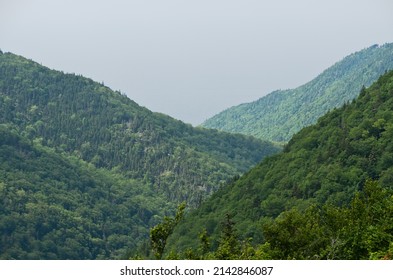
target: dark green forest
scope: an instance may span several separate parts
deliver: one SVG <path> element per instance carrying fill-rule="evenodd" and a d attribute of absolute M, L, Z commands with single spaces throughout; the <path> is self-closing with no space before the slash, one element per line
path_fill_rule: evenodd
<path fill-rule="evenodd" d="M 303 129 L 292 138 L 281 153 L 267 158 L 233 183 L 219 190 L 197 209 L 188 215 L 179 224 L 169 238 L 165 256 L 169 258 L 248 258 L 301 259 L 368 259 L 393 258 L 393 141 L 393 70 L 381 77 L 368 89 L 363 88 L 358 98 L 338 109 L 333 110 L 318 120 L 317 124 Z"/>
<path fill-rule="evenodd" d="M 138 105 L 122 93 L 113 91 L 104 85 L 78 75 L 51 70 L 32 61 L 10 53 L 0 53 L 0 115 L 1 135 L 0 148 L 1 158 L 0 178 L 2 207 L 0 214 L 0 258 L 31 259 L 77 259 L 122 258 L 148 239 L 149 228 L 161 221 L 164 216 L 174 213 L 177 204 L 185 201 L 189 208 L 197 207 L 205 198 L 233 177 L 241 174 L 256 164 L 264 157 L 280 150 L 275 145 L 251 137 L 226 133 L 200 128 L 195 128 L 162 114 L 152 112 Z"/>
<path fill-rule="evenodd" d="M 278 90 L 267 95 L 254 102 L 239 105 L 226 110 L 205 121 L 201 126 L 232 132 L 241 133 L 276 142 L 288 142 L 294 134 L 304 127 L 315 123 L 323 115 L 330 110 L 341 107 L 346 102 L 351 101 L 357 97 L 362 87 L 369 86 L 379 78 L 385 71 L 393 69 L 393 43 L 380 46 L 375 45 L 352 54 L 343 59 L 324 71 L 314 79 L 307 83 L 294 89 Z"/>

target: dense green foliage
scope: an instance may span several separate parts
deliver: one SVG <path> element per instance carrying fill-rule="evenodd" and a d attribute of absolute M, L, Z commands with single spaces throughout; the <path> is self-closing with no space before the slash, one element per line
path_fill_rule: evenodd
<path fill-rule="evenodd" d="M 190 247 L 197 248 L 197 236 L 206 229 L 210 237 L 213 248 L 217 248 L 220 221 L 228 213 L 232 216 L 241 239 L 245 240 L 252 239 L 252 244 L 260 244 L 272 237 L 276 236 L 282 229 L 277 230 L 273 227 L 267 228 L 267 234 L 263 234 L 261 227 L 284 211 L 296 208 L 295 212 L 288 212 L 280 217 L 285 220 L 286 215 L 303 215 L 296 211 L 303 211 L 312 205 L 319 207 L 325 204 L 344 208 L 349 205 L 355 193 L 363 189 L 368 179 L 378 180 L 382 189 L 393 189 L 393 71 L 383 76 L 369 88 L 361 91 L 359 98 L 339 109 L 334 110 L 318 120 L 317 124 L 303 129 L 292 138 L 282 153 L 266 159 L 243 176 L 226 187 L 222 188 L 183 221 L 174 232 L 169 241 L 169 250 L 182 251 Z M 387 235 L 383 242 L 384 250 L 391 243 L 392 228 L 382 221 L 376 220 L 387 218 L 392 219 L 391 197 L 387 197 L 387 208 L 383 210 L 376 210 L 367 227 L 379 227 L 379 222 L 384 229 L 376 228 L 376 234 Z M 341 252 L 337 258 L 363 258 L 371 256 L 363 252 Z M 278 258 L 309 258 L 311 253 L 304 255 L 281 252 L 285 255 L 272 255 Z M 360 238 L 357 226 L 347 225 L 346 232 L 353 238 Z M 273 247 L 286 240 L 284 235 L 280 241 L 269 240 Z M 373 249 L 369 253 L 375 253 L 379 244 L 373 243 Z M 286 224 L 292 220 L 296 222 L 295 218 L 287 218 Z M 320 257 L 327 258 L 327 254 L 318 253 Z M 360 213 L 356 223 L 362 223 Z M 382 209 L 386 206 L 374 206 Z M 373 242 L 378 242 L 378 235 Z M 279 218 L 276 224 L 280 224 Z"/>
<path fill-rule="evenodd" d="M 195 207 L 207 196 L 229 179 L 247 170 L 265 156 L 279 150 L 271 144 L 249 137 L 193 127 L 164 115 L 152 112 L 139 106 L 127 97 L 87 78 L 51 70 L 27 59 L 8 53 L 0 53 L 0 202 L 0 258 L 55 259 L 78 259 L 117 258 L 129 255 L 144 240 L 148 240 L 149 228 L 160 222 L 165 215 L 173 213 L 180 202 L 186 201 L 190 207 Z"/>
<path fill-rule="evenodd" d="M 297 208 L 282 212 L 275 220 L 266 220 L 260 228 L 266 238 L 264 243 L 252 246 L 250 238 L 245 240 L 238 237 L 233 221 L 227 215 L 221 227 L 221 232 L 216 249 L 212 248 L 206 229 L 199 234 L 199 246 L 196 250 L 190 248 L 183 252 L 176 253 L 172 251 L 167 257 L 171 259 L 241 259 L 327 259 L 331 260 L 360 259 L 393 259 L 393 192 L 379 186 L 378 182 L 369 180 L 365 184 L 364 189 L 356 193 L 349 206 L 336 206 L 329 204 L 321 206 L 313 205 L 302 211 Z"/>
<path fill-rule="evenodd" d="M 139 182 L 114 175 L 103 169 L 99 169 L 74 157 L 65 157 L 48 148 L 20 136 L 8 126 L 0 125 L 0 259 L 81 259 L 120 258 L 126 255 L 128 250 L 134 248 L 147 237 L 149 228 L 159 221 L 163 212 L 171 210 L 163 197 L 157 196 L 152 188 L 147 188 Z"/>
<path fill-rule="evenodd" d="M 365 184 L 363 190 L 357 193 L 348 207 L 340 207 L 329 205 L 321 207 L 311 206 L 304 211 L 294 209 L 282 213 L 275 221 L 265 224 L 263 228 L 270 251 L 270 256 L 275 259 L 389 259 L 393 259 L 393 192 L 379 186 L 377 182 L 368 180 Z"/>
<path fill-rule="evenodd" d="M 151 229 L 150 232 L 151 247 L 153 251 L 156 258 L 160 260 L 165 249 L 167 240 L 172 233 L 174 229 L 183 217 L 186 204 L 182 203 L 178 208 L 177 212 L 174 218 L 169 217 L 165 216 L 163 222 L 158 224 Z"/>
<path fill-rule="evenodd" d="M 205 121 L 201 126 L 227 131 L 241 133 L 254 136 L 263 139 L 280 142 L 286 142 L 303 127 L 316 123 L 317 119 L 331 109 L 339 107 L 357 97 L 362 86 L 369 86 L 381 75 L 386 71 L 393 69 L 393 43 L 380 46 L 376 45 L 350 55 L 326 70 L 310 82 L 295 89 L 275 91 L 254 102 L 232 107 Z"/>
<path fill-rule="evenodd" d="M 247 137 L 203 129 L 197 129 L 164 115 L 155 113 L 139 106 L 125 96 L 91 80 L 78 76 L 50 70 L 24 58 L 8 53 L 0 55 L 0 123 L 10 123 L 19 129 L 22 135 L 30 139 L 39 139 L 42 145 L 52 147 L 59 151 L 74 155 L 99 167 L 121 172 L 130 178 L 143 178 L 173 200 L 181 201 L 186 200 L 195 205 L 200 200 L 200 196 L 209 193 L 229 178 L 245 171 L 267 155 L 278 150 L 272 144 Z"/>

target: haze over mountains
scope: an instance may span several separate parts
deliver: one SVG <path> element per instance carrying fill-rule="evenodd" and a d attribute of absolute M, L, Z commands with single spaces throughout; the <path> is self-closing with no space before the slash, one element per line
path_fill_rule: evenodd
<path fill-rule="evenodd" d="M 262 139 L 279 142 L 288 142 L 292 135 L 307 125 L 314 124 L 318 118 L 330 110 L 342 106 L 345 102 L 350 101 L 356 97 L 363 86 L 368 86 L 387 70 L 393 69 L 393 42 L 381 46 L 375 45 L 352 54 L 327 69 L 313 80 L 295 89 L 277 90 L 253 102 L 243 104 L 229 108 L 207 120 L 202 125 L 203 127 L 212 128 L 230 132 L 241 133 L 254 136 Z"/>

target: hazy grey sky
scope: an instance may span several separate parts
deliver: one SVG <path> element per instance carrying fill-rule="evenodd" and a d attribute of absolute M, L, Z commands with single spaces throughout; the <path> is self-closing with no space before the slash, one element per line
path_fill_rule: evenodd
<path fill-rule="evenodd" d="M 136 102 L 154 111 L 163 112 L 188 123 L 197 124 L 228 107 L 255 100 L 276 89 L 294 88 L 312 79 L 328 67 L 349 54 L 374 44 L 393 42 L 393 0 L 332 0 L 328 1 L 306 0 L 109 0 L 0 0 L 0 49 L 21 55 L 55 69 L 84 75 L 125 93 Z"/>

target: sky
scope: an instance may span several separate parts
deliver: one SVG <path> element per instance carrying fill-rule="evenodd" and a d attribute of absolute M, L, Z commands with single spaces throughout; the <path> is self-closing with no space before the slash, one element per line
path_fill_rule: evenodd
<path fill-rule="evenodd" d="M 313 79 L 324 70 L 346 56 L 374 44 L 393 42 L 393 0 L 331 0 L 327 1 L 307 0 L 95 0 L 0 0 L 0 49 L 29 58 L 50 68 L 91 78 L 125 94 L 140 105 L 154 111 L 164 113 L 193 125 L 197 125 L 228 107 L 256 100 L 274 90 L 297 87 Z"/>

